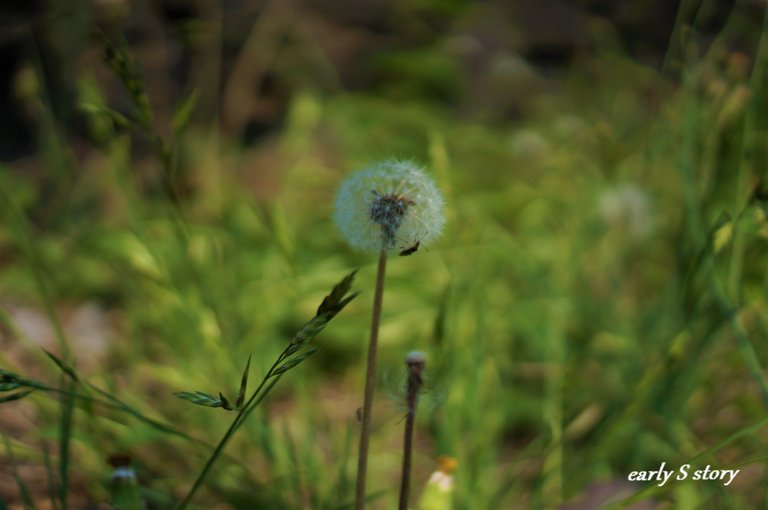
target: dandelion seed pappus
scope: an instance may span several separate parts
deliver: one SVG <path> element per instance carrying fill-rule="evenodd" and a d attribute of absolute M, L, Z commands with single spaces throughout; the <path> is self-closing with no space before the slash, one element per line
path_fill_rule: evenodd
<path fill-rule="evenodd" d="M 364 251 L 377 252 L 382 249 L 394 253 L 411 246 L 416 239 L 420 239 L 421 247 L 437 238 L 445 222 L 442 212 L 444 200 L 434 183 L 424 170 L 411 162 L 394 160 L 386 160 L 353 173 L 342 182 L 337 195 L 334 219 L 342 234 L 352 247 Z M 423 230 L 430 232 L 425 237 L 418 232 Z"/>
<path fill-rule="evenodd" d="M 387 397 L 389 410 L 393 415 L 390 422 L 395 425 L 402 423 L 408 416 L 407 394 L 408 372 L 404 371 L 400 372 L 396 370 L 383 370 L 382 377 L 383 394 Z M 427 372 L 423 377 L 423 383 L 418 392 L 418 407 L 424 412 L 430 412 L 441 406 L 447 399 L 445 388 L 441 383 L 432 378 Z"/>

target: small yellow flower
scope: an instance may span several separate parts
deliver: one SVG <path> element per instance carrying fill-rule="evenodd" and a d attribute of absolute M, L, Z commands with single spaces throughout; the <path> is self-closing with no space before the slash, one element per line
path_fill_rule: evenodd
<path fill-rule="evenodd" d="M 458 467 L 458 462 L 455 458 L 447 456 L 441 456 L 438 460 L 438 469 L 431 476 L 424 489 L 418 504 L 418 510 L 450 510 L 452 507 L 452 497 L 454 485 L 453 472 Z"/>

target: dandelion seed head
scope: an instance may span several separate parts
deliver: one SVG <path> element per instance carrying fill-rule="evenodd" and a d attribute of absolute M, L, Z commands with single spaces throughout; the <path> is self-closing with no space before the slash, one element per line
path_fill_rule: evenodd
<path fill-rule="evenodd" d="M 418 241 L 424 245 L 439 237 L 444 225 L 442 209 L 444 203 L 442 195 L 426 172 L 416 164 L 408 161 L 386 160 L 356 172 L 343 181 L 337 196 L 334 218 L 343 236 L 352 247 L 366 251 L 377 251 L 383 247 L 389 250 Z"/>
<path fill-rule="evenodd" d="M 412 351 L 407 354 L 406 359 L 406 363 L 409 367 L 412 366 L 420 366 L 423 368 L 426 362 L 426 357 L 424 353 L 420 351 Z"/>
<path fill-rule="evenodd" d="M 130 467 L 121 466 L 114 469 L 112 476 L 112 481 L 123 480 L 127 480 L 132 481 L 136 479 L 136 474 L 134 469 Z"/>
<path fill-rule="evenodd" d="M 599 205 L 601 215 L 606 223 L 620 228 L 628 234 L 630 239 L 640 241 L 645 239 L 651 234 L 653 227 L 652 208 L 648 194 L 641 188 L 633 184 L 626 184 L 603 193 L 600 198 Z"/>

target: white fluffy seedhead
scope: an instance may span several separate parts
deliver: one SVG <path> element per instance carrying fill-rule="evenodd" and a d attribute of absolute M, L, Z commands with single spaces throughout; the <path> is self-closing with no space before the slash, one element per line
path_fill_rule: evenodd
<path fill-rule="evenodd" d="M 386 160 L 354 173 L 344 180 L 338 193 L 334 218 L 345 239 L 355 248 L 366 251 L 391 250 L 396 248 L 398 242 L 427 244 L 439 236 L 445 223 L 442 211 L 444 202 L 442 195 L 426 172 L 414 163 L 408 161 Z"/>

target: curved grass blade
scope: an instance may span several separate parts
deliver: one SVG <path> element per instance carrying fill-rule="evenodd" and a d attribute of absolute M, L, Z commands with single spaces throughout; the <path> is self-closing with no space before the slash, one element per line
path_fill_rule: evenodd
<path fill-rule="evenodd" d="M 34 392 L 36 390 L 30 389 L 28 390 L 22 391 L 5 396 L 0 399 L 0 404 L 22 399 L 26 396 Z"/>
<path fill-rule="evenodd" d="M 241 382 L 239 391 L 235 406 L 236 409 L 241 409 L 244 402 L 246 394 L 252 355 L 249 355 L 247 363 L 241 379 Z"/>
<path fill-rule="evenodd" d="M 33 510 L 36 508 L 28 488 L 19 474 L 14 455 L 7 435 L 2 434 L 7 460 L 8 459 L 11 465 L 12 475 L 17 485 L 24 509 L 27 510 Z M 2 505 L 0 509 L 4 508 Z"/>
<path fill-rule="evenodd" d="M 270 377 L 279 375 L 293 368 L 305 360 L 310 356 L 319 350 L 319 348 L 313 348 L 307 350 L 301 354 L 295 357 L 288 360 L 276 369 L 271 373 Z"/>
<path fill-rule="evenodd" d="M 43 349 L 44 352 L 58 367 L 61 370 L 67 375 L 74 381 L 80 381 L 73 367 L 47 350 Z"/>

